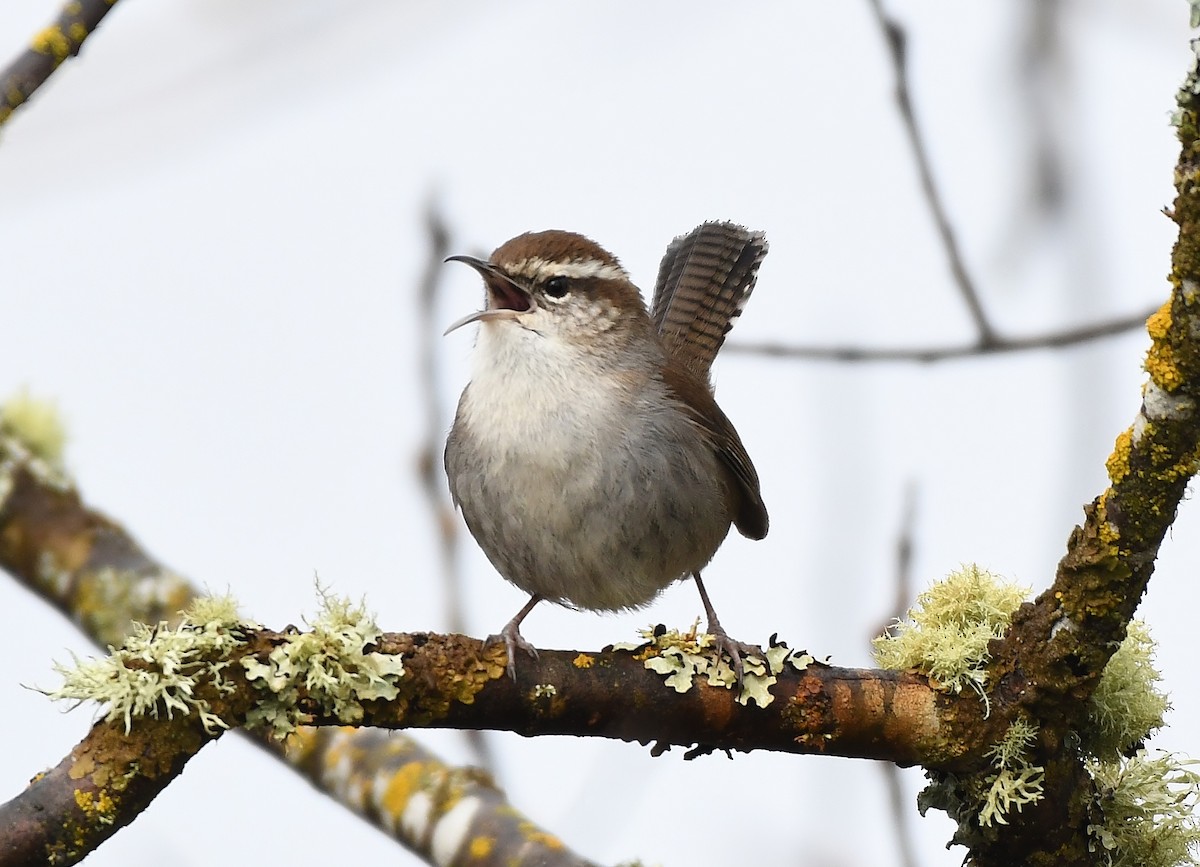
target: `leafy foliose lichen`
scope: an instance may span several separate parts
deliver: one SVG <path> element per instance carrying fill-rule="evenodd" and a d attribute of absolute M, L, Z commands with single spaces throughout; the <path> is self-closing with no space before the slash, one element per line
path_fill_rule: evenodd
<path fill-rule="evenodd" d="M 72 667 L 55 664 L 55 669 L 63 678 L 63 686 L 47 693 L 51 698 L 79 702 L 92 701 L 107 706 L 106 721 L 124 720 L 127 733 L 136 718 L 196 714 L 210 734 L 227 726 L 196 693 L 201 684 L 208 684 L 221 693 L 230 693 L 234 688 L 222 675 L 229 663 L 223 660 L 241 643 L 233 627 L 237 625 L 236 606 L 229 597 L 213 600 L 199 600 L 184 612 L 179 627 L 172 629 L 162 622 L 157 627 L 135 622 L 121 649 L 111 649 L 109 657 L 82 661 L 76 657 Z"/>
<path fill-rule="evenodd" d="M 323 609 L 310 626 L 311 632 L 289 635 L 271 651 L 265 662 L 252 658 L 242 660 L 248 680 L 262 690 L 265 696 L 247 716 L 247 727 L 269 726 L 275 736 L 282 737 L 293 731 L 305 715 L 295 706 L 302 695 L 324 712 L 348 723 L 358 722 L 363 716 L 362 701 L 375 699 L 392 700 L 398 693 L 396 682 L 405 672 L 400 656 L 377 653 L 367 649 L 381 636 L 381 631 L 362 604 L 353 605 L 346 599 L 332 597 L 322 592 Z"/>
<path fill-rule="evenodd" d="M 989 660 L 988 643 L 1003 635 L 1015 610 L 1029 594 L 1029 588 L 1007 582 L 971 563 L 952 573 L 920 595 L 904 621 L 898 621 L 887 633 L 873 640 L 873 655 L 880 667 L 896 670 L 916 670 L 928 676 L 935 687 L 956 694 L 967 686 L 982 694 L 986 685 L 986 666 Z"/>
<path fill-rule="evenodd" d="M 687 632 L 652 626 L 638 631 L 645 640 L 643 644 L 616 644 L 613 649 L 636 651 L 645 668 L 665 676 L 665 684 L 680 694 L 691 690 L 697 676 L 704 677 L 708 685 L 733 689 L 737 684 L 736 674 L 723 656 L 718 657 L 713 651 L 715 636 L 699 631 L 698 619 Z M 775 699 L 769 690 L 777 681 L 785 663 L 802 672 L 814 658 L 802 651 L 793 651 L 786 644 L 773 641 L 763 655 L 743 657 L 743 679 L 737 701 L 744 706 L 753 701 L 760 708 L 766 708 Z"/>

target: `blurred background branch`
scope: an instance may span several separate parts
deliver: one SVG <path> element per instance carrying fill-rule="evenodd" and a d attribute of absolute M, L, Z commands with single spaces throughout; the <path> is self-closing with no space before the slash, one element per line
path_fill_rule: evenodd
<path fill-rule="evenodd" d="M 84 42 L 94 31 L 104 17 L 116 4 L 117 0 L 70 0 L 64 4 L 57 20 L 35 35 L 26 49 L 0 73 L 0 127 L 35 93 L 65 61 L 78 54 Z"/>

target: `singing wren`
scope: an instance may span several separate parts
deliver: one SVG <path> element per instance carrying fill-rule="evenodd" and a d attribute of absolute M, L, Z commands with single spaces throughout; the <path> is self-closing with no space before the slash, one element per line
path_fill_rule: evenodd
<path fill-rule="evenodd" d="M 731 639 L 721 626 L 700 575 L 733 526 L 750 539 L 763 539 L 769 528 L 758 475 L 733 425 L 715 401 L 709 367 L 752 290 L 768 246 L 764 235 L 731 223 L 708 222 L 671 242 L 662 261 L 650 310 L 618 259 L 585 236 L 558 230 L 521 234 L 498 247 L 486 261 L 469 256 L 449 256 L 474 268 L 484 278 L 486 307 L 455 322 L 446 333 L 473 321 L 481 323 L 472 357 L 472 376 L 459 401 L 444 455 L 452 498 L 481 549 L 503 577 L 531 595 L 527 604 L 490 640 L 506 643 L 509 674 L 515 677 L 515 651 L 537 652 L 518 632 L 522 621 L 540 600 L 601 612 L 643 607 L 674 581 L 694 577 L 718 651 L 727 654 L 740 681 L 743 654 L 760 650 Z"/>

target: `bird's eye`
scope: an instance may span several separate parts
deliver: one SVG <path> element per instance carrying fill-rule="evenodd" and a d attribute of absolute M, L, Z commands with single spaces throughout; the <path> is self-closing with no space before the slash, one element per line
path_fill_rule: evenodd
<path fill-rule="evenodd" d="M 547 296 L 554 298 L 562 298 L 567 294 L 569 287 L 569 282 L 567 277 L 559 275 L 551 278 L 546 282 L 544 291 Z"/>

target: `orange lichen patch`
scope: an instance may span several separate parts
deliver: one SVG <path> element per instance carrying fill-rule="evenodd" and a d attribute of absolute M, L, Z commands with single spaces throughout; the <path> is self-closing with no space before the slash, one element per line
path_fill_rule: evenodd
<path fill-rule="evenodd" d="M 573 666 L 579 669 L 586 669 L 590 668 L 594 665 L 595 661 L 594 657 L 585 653 L 580 653 L 572 661 Z"/>
<path fill-rule="evenodd" d="M 1149 336 L 1154 340 L 1161 340 L 1166 338 L 1172 323 L 1171 310 L 1171 302 L 1169 298 L 1147 321 L 1146 326 Z"/>
<path fill-rule="evenodd" d="M 477 859 L 483 859 L 489 856 L 493 850 L 495 845 L 495 839 L 481 835 L 471 839 L 468 846 L 468 854 L 470 858 Z"/>
<path fill-rule="evenodd" d="M 422 776 L 425 770 L 424 762 L 412 762 L 402 768 L 392 776 L 381 798 L 378 799 L 378 807 L 393 817 L 399 817 L 415 792 L 419 789 Z"/>
<path fill-rule="evenodd" d="M 1132 443 L 1132 429 L 1126 429 L 1116 439 L 1113 452 L 1106 462 L 1106 466 L 1111 484 L 1116 484 L 1128 474 L 1130 469 L 1129 459 Z"/>
<path fill-rule="evenodd" d="M 632 657 L 637 661 L 642 662 L 659 655 L 659 649 L 652 642 Z"/>
<path fill-rule="evenodd" d="M 1173 392 L 1183 384 L 1184 379 L 1168 340 L 1172 322 L 1170 300 L 1154 314 L 1147 321 L 1147 330 L 1153 342 L 1144 362 L 1144 368 L 1156 385 L 1168 392 Z"/>

